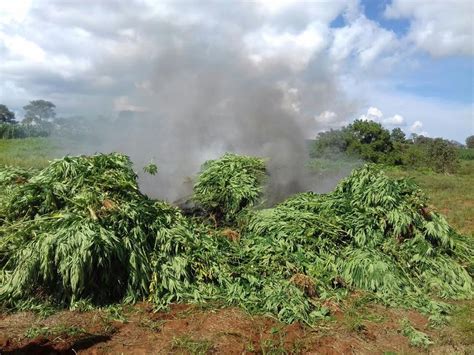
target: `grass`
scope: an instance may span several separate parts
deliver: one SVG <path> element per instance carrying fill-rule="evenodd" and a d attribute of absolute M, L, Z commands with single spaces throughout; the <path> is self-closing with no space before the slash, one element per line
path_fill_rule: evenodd
<path fill-rule="evenodd" d="M 199 340 L 193 339 L 187 336 L 174 337 L 172 344 L 172 348 L 173 352 L 179 352 L 177 353 L 185 352 L 191 354 L 206 354 L 212 349 L 213 345 L 211 341 L 203 339 L 204 340 Z"/>
<path fill-rule="evenodd" d="M 23 139 L 0 139 L 0 165 L 17 166 L 27 168 L 31 167 L 36 168 L 44 168 L 52 158 L 56 157 L 54 153 L 56 148 L 57 148 L 54 142 L 48 138 L 27 138 Z"/>
<path fill-rule="evenodd" d="M 344 309 L 344 319 L 346 327 L 351 331 L 357 333 L 366 330 L 366 322 L 380 323 L 384 321 L 385 317 L 369 309 L 369 305 L 373 304 L 372 303 L 373 299 L 369 294 L 357 297 L 349 301 Z"/>
<path fill-rule="evenodd" d="M 398 177 L 412 177 L 416 182 L 426 193 L 430 198 L 432 205 L 440 212 L 445 215 L 449 223 L 455 227 L 459 232 L 465 235 L 474 235 L 474 160 L 466 161 L 461 161 L 461 166 L 458 172 L 450 175 L 416 170 L 403 170 L 399 168 L 388 168 L 387 171 L 391 176 Z"/>
<path fill-rule="evenodd" d="M 474 301 L 470 300 L 460 303 L 450 318 L 448 326 L 440 329 L 436 341 L 442 345 L 451 345 L 464 346 L 468 348 L 474 349 Z"/>
<path fill-rule="evenodd" d="M 460 307 L 453 315 L 450 324 L 455 331 L 455 333 L 460 335 L 462 339 L 459 339 L 465 344 L 470 345 L 474 345 L 474 306 L 472 301 L 471 301 Z"/>
<path fill-rule="evenodd" d="M 87 332 L 82 328 L 74 326 L 58 325 L 59 326 L 49 327 L 46 326 L 42 327 L 38 327 L 34 326 L 27 329 L 24 335 L 27 338 L 35 338 L 39 336 L 49 336 L 64 335 L 72 337 L 80 335 Z"/>
<path fill-rule="evenodd" d="M 124 306 L 121 304 L 113 304 L 104 308 L 105 314 L 105 319 L 110 322 L 111 321 L 126 323 L 128 320 L 125 314 L 124 310 Z"/>

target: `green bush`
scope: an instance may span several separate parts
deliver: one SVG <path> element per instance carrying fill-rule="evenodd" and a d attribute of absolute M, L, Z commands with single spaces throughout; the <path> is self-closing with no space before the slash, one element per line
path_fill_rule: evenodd
<path fill-rule="evenodd" d="M 471 149 L 474 148 L 474 135 L 472 135 L 466 138 L 466 147 Z"/>
<path fill-rule="evenodd" d="M 427 147 L 427 154 L 428 164 L 432 167 L 434 171 L 438 172 L 447 173 L 452 173 L 456 171 L 459 166 L 459 162 L 457 149 L 454 145 L 447 141 L 441 138 L 436 138 L 431 140 Z"/>

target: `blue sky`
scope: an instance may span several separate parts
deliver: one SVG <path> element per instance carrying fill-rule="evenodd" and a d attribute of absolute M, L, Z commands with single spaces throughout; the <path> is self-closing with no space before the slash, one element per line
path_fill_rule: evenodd
<path fill-rule="evenodd" d="M 377 22 L 383 27 L 390 30 L 394 31 L 397 35 L 397 36 L 401 37 L 407 34 L 410 25 L 410 21 L 406 18 L 394 19 L 387 18 L 384 14 L 386 8 L 391 4 L 391 0 L 361 0 L 361 6 L 365 14 L 369 19 Z"/>
<path fill-rule="evenodd" d="M 409 133 L 440 136 L 461 141 L 474 132 L 473 102 L 474 2 L 467 0 L 444 1 L 440 0 L 348 0 L 318 1 L 266 0 L 221 2 L 217 1 L 193 1 L 111 0 L 94 2 L 49 0 L 0 0 L 0 101 L 15 110 L 17 117 L 22 118 L 22 106 L 32 99 L 43 98 L 55 102 L 61 115 L 114 116 L 123 110 L 149 112 L 166 92 L 166 85 L 155 77 L 157 68 L 171 56 L 175 54 L 174 66 L 165 73 L 169 81 L 179 83 L 183 72 L 192 74 L 204 68 L 211 71 L 203 80 L 213 79 L 212 85 L 218 87 L 237 86 L 228 82 L 227 70 L 237 71 L 236 76 L 248 77 L 248 83 L 270 87 L 281 92 L 281 106 L 300 124 L 308 136 L 329 128 L 337 128 L 358 118 L 377 120 L 389 128 L 400 127 Z M 215 110 L 220 110 L 224 102 L 235 99 L 222 94 L 215 103 Z M 178 56 L 192 47 L 191 56 L 185 59 Z M 241 84 L 242 96 L 250 89 Z M 172 114 L 159 119 L 174 120 Z M 190 91 L 187 96 L 192 97 L 196 94 Z"/>
<path fill-rule="evenodd" d="M 398 78 L 399 83 L 396 87 L 402 91 L 425 97 L 430 97 L 463 103 L 472 103 L 474 96 L 473 90 L 474 70 L 474 65 L 472 56 L 456 54 L 444 57 L 434 57 L 424 53 L 419 53 L 412 58 L 419 63 L 416 67 L 405 70 L 402 67 L 399 72 L 394 73 Z M 362 0 L 361 5 L 367 18 L 377 22 L 383 27 L 394 32 L 398 38 L 403 38 L 408 32 L 410 25 L 410 20 L 406 18 L 394 19 L 387 18 L 384 14 L 386 7 L 391 4 L 391 0 Z M 474 25 L 474 16 L 472 19 Z"/>

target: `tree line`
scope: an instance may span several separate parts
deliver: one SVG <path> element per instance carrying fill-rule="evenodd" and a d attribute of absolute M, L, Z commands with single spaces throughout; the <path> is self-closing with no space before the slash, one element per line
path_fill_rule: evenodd
<path fill-rule="evenodd" d="M 472 151 L 460 155 L 461 144 L 441 138 L 433 138 L 412 134 L 409 139 L 400 128 L 394 128 L 391 132 L 379 123 L 372 121 L 357 120 L 343 128 L 319 133 L 311 145 L 310 153 L 313 158 L 329 158 L 333 159 L 343 157 L 356 158 L 375 163 L 393 165 L 398 165 L 416 168 L 427 168 L 438 172 L 451 173 L 456 171 L 459 166 L 459 158 L 465 156 L 465 159 L 473 159 Z M 466 148 L 474 148 L 474 136 L 469 136 L 466 140 Z"/>
<path fill-rule="evenodd" d="M 56 106 L 52 102 L 44 100 L 33 100 L 23 107 L 25 115 L 21 122 L 17 121 L 14 112 L 9 109 L 6 105 L 0 103 L 0 138 L 7 139 L 33 137 L 44 137 L 50 135 L 53 127 L 53 122 L 56 116 Z"/>
<path fill-rule="evenodd" d="M 438 172 L 452 173 L 456 171 L 459 165 L 459 158 L 464 159 L 474 160 L 474 134 L 466 138 L 466 149 L 460 149 L 461 144 L 441 138 L 431 138 L 420 135 L 413 134 L 408 138 L 400 128 L 395 128 L 391 131 L 383 127 L 380 123 L 372 121 L 357 120 L 347 126 L 334 130 L 319 133 L 311 145 L 310 153 L 312 158 L 329 158 L 333 160 L 340 158 L 355 158 L 380 164 L 397 165 L 416 168 L 428 168 Z M 56 118 L 56 105 L 49 101 L 43 100 L 33 100 L 23 107 L 25 114 L 22 122 L 17 121 L 14 113 L 5 104 L 0 104 L 0 137 L 5 139 L 48 136 L 54 131 L 60 134 L 77 134 L 85 130 L 79 119 L 75 120 Z"/>

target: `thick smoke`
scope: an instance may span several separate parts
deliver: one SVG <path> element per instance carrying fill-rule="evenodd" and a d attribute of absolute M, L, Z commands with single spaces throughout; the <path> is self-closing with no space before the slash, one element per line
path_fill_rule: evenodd
<path fill-rule="evenodd" d="M 341 104 L 340 95 L 323 56 L 314 56 L 302 67 L 295 68 L 295 63 L 287 53 L 266 58 L 253 58 L 244 39 L 242 30 L 234 26 L 172 25 L 154 27 L 147 23 L 140 31 L 154 31 L 153 40 L 145 42 L 140 50 L 149 51 L 151 59 L 143 62 L 140 72 L 147 73 L 143 81 L 129 92 L 128 98 L 133 104 L 133 110 L 127 114 L 122 113 L 113 126 L 104 130 L 99 147 L 89 147 L 89 150 L 109 151 L 118 150 L 130 155 L 137 166 L 142 166 L 151 160 L 158 164 L 160 171 L 156 177 L 141 176 L 142 187 L 146 193 L 173 201 L 184 198 L 191 194 L 192 180 L 205 160 L 216 158 L 226 152 L 254 155 L 267 158 L 270 176 L 267 197 L 274 202 L 298 191 L 321 189 L 314 177 L 309 176 L 304 166 L 308 156 L 306 138 L 313 137 L 318 127 L 314 119 L 315 114 L 336 103 Z"/>

